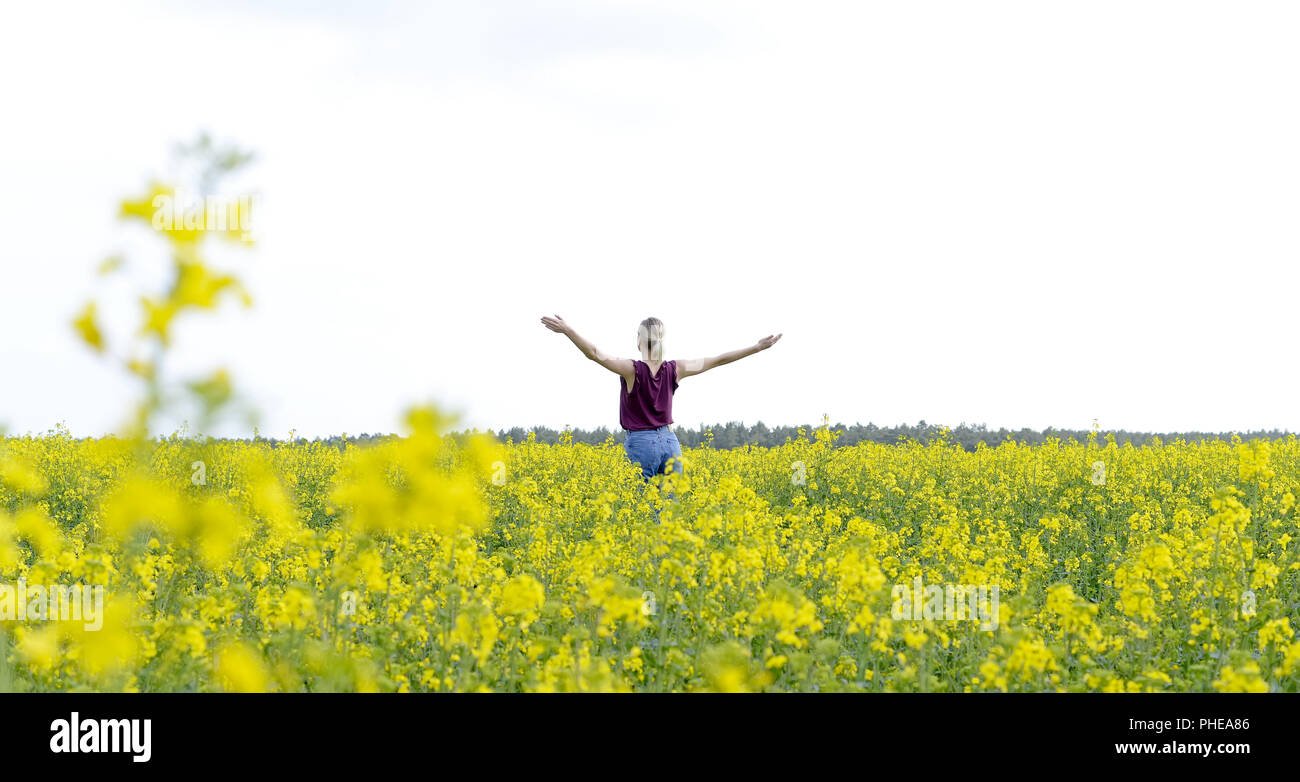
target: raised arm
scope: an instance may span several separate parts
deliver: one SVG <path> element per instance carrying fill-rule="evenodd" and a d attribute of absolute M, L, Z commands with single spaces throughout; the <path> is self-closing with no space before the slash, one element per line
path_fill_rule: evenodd
<path fill-rule="evenodd" d="M 730 363 L 770 348 L 781 338 L 782 334 L 766 336 L 753 345 L 740 349 L 728 352 L 709 358 L 686 360 L 677 362 L 677 378 L 681 379 L 706 372 L 710 369 Z"/>
<path fill-rule="evenodd" d="M 564 334 L 582 352 L 584 356 L 612 372 L 624 378 L 630 388 L 635 379 L 635 369 L 634 362 L 630 359 L 612 357 L 603 353 L 593 344 L 588 340 L 580 335 L 559 316 L 552 317 L 542 317 L 541 322 L 549 329 L 554 332 Z"/>

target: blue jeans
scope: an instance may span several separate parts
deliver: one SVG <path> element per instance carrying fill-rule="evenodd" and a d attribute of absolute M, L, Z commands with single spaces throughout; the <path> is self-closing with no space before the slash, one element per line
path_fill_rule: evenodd
<path fill-rule="evenodd" d="M 673 458 L 673 471 L 679 473 L 683 472 L 680 445 L 675 435 L 668 425 L 651 430 L 627 431 L 624 445 L 628 458 L 639 466 L 645 481 L 658 474 L 665 473 L 668 468 L 668 459 Z"/>

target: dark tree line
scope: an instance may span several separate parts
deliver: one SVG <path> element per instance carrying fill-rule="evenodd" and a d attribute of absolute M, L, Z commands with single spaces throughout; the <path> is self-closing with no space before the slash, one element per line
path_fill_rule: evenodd
<path fill-rule="evenodd" d="M 799 438 L 801 428 L 808 439 L 814 438 L 817 424 L 769 427 L 761 422 L 752 425 L 730 422 L 691 428 L 676 426 L 674 430 L 683 447 L 696 447 L 709 443 L 715 448 L 727 449 L 748 446 L 775 446 Z M 1092 430 L 1046 428 L 1042 431 L 1026 428 L 1015 430 L 1001 428 L 994 430 L 982 425 L 963 424 L 947 431 L 946 438 L 972 452 L 980 441 L 993 448 L 1008 440 L 1035 445 L 1049 439 L 1086 441 Z M 945 427 L 920 421 L 916 424 L 879 427 L 874 424 L 832 425 L 828 428 L 838 434 L 835 445 L 846 446 L 866 442 L 890 445 L 909 440 L 928 444 L 941 436 Z M 1245 440 L 1264 438 L 1277 439 L 1289 436 L 1289 432 L 1274 429 L 1245 432 L 1132 432 L 1125 430 L 1101 430 L 1096 433 L 1100 442 L 1110 434 L 1120 446 L 1127 443 L 1137 446 L 1149 443 L 1156 437 L 1165 442 L 1181 439 L 1192 442 L 1199 440 L 1228 440 L 1235 434 Z M 559 430 L 547 427 L 515 428 L 487 432 L 501 441 L 523 442 L 533 432 L 538 443 L 554 444 L 567 434 L 573 442 L 598 445 L 612 437 L 615 442 L 623 443 L 624 431 L 605 428 Z M 387 433 L 338 435 L 310 440 L 300 437 L 293 440 L 257 437 L 252 440 L 271 444 L 316 442 L 341 449 L 348 444 L 366 445 L 385 441 L 397 435 Z M 468 430 L 452 433 L 459 440 L 472 432 Z"/>
<path fill-rule="evenodd" d="M 800 428 L 811 439 L 817 424 L 770 427 L 760 422 L 751 426 L 738 422 L 691 428 L 676 426 L 674 430 L 683 447 L 701 446 L 708 438 L 708 432 L 712 432 L 712 447 L 774 446 L 798 438 Z M 947 438 L 972 452 L 980 441 L 994 447 L 1008 439 L 1030 444 L 1039 444 L 1050 438 L 1085 441 L 1093 431 L 1050 428 L 1041 431 L 1027 428 L 1011 430 L 1005 428 L 989 429 L 984 424 L 974 425 L 963 424 L 947 431 Z M 836 445 L 853 445 L 864 442 L 892 444 L 907 440 L 929 443 L 939 437 L 945 427 L 920 421 L 916 424 L 881 427 L 874 424 L 833 425 L 828 428 L 839 434 Z M 1161 433 L 1100 430 L 1099 441 L 1111 433 L 1119 445 L 1130 443 L 1137 446 L 1151 442 L 1156 436 L 1166 443 L 1179 438 L 1189 441 L 1216 439 L 1229 440 L 1234 433 L 1196 432 Z M 538 443 L 557 443 L 565 431 L 542 427 L 528 429 L 516 427 L 494 433 L 503 442 L 510 438 L 517 443 L 525 440 L 530 432 L 535 432 Z M 623 432 L 601 427 L 593 430 L 575 429 L 568 430 L 573 442 L 600 444 L 612 434 L 616 442 L 623 442 Z M 1235 433 L 1245 440 L 1261 438 L 1278 439 L 1290 433 L 1276 430 Z"/>

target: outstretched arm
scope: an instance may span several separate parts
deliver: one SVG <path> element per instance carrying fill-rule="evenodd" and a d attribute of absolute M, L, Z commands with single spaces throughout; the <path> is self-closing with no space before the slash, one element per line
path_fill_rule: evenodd
<path fill-rule="evenodd" d="M 635 378 L 635 368 L 632 359 L 617 358 L 604 354 L 592 343 L 580 335 L 559 316 L 552 317 L 542 317 L 541 322 L 551 331 L 563 334 L 589 359 L 599 364 L 610 371 L 623 377 L 630 387 Z"/>
<path fill-rule="evenodd" d="M 744 348 L 728 352 L 709 358 L 679 361 L 677 365 L 677 377 L 681 379 L 706 372 L 710 369 L 730 363 L 770 348 L 781 338 L 782 334 L 768 336 L 761 339 L 755 344 Z"/>

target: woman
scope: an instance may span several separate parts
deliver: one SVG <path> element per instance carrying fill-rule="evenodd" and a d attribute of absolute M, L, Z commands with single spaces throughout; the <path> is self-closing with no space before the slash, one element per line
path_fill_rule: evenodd
<path fill-rule="evenodd" d="M 681 451 L 679 443 L 671 428 L 673 395 L 680 380 L 738 360 L 769 348 L 781 338 L 781 334 L 767 336 L 750 346 L 709 358 L 678 361 L 664 361 L 664 325 L 658 318 L 647 318 L 638 325 L 637 345 L 641 360 L 615 358 L 602 353 L 557 315 L 540 319 L 549 330 L 566 335 L 584 355 L 622 378 L 620 397 L 620 423 L 626 431 L 625 450 L 629 459 L 640 467 L 644 480 L 671 469 L 681 473 Z"/>

